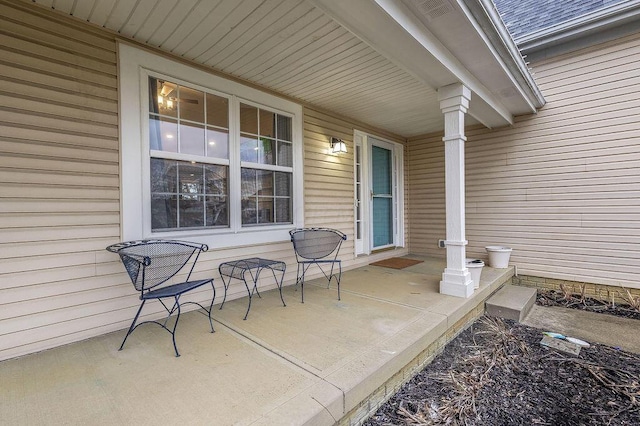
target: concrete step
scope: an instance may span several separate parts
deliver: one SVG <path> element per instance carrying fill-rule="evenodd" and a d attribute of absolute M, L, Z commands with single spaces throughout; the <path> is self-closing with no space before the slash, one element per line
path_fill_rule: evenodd
<path fill-rule="evenodd" d="M 520 322 L 524 319 L 531 309 L 535 302 L 537 292 L 535 288 L 525 287 L 510 285 L 505 285 L 491 297 L 486 301 L 485 305 L 486 315 L 519 321 Z"/>

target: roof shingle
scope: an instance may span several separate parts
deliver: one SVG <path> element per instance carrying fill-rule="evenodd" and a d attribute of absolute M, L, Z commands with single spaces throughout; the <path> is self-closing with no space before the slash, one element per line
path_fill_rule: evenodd
<path fill-rule="evenodd" d="M 600 9 L 606 8 L 618 3 L 624 2 L 626 0 L 493 0 L 507 27 L 515 40 L 536 31 L 544 29 Z"/>

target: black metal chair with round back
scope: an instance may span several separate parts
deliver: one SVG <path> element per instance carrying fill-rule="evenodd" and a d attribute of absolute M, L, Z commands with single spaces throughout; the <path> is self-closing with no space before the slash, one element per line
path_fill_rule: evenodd
<path fill-rule="evenodd" d="M 317 265 L 322 273 L 328 280 L 327 288 L 329 287 L 332 279 L 335 275 L 337 284 L 338 296 L 339 301 L 340 297 L 341 261 L 338 256 L 341 245 L 347 238 L 345 234 L 338 230 L 326 228 L 300 228 L 289 231 L 295 254 L 298 265 L 296 285 L 301 284 L 301 295 L 302 303 L 304 303 L 304 281 L 307 270 L 313 265 Z M 330 265 L 330 269 L 328 273 L 321 265 Z M 334 273 L 334 267 L 337 265 L 338 272 Z"/>
<path fill-rule="evenodd" d="M 185 293 L 210 283 L 213 291 L 213 297 L 208 308 L 197 302 L 187 301 L 182 304 L 196 304 L 207 313 L 212 334 L 214 330 L 211 317 L 211 312 L 215 297 L 215 288 L 213 284 L 213 279 L 190 280 L 191 275 L 200 254 L 208 249 L 207 245 L 183 241 L 169 240 L 139 240 L 119 243 L 111 245 L 105 249 L 118 254 L 136 290 L 140 292 L 141 304 L 119 349 L 121 351 L 130 334 L 139 326 L 146 323 L 156 323 L 172 335 L 173 344 L 176 356 L 180 356 L 176 343 L 175 335 L 181 312 L 180 297 Z M 152 320 L 137 322 L 146 301 L 154 299 L 158 300 L 168 313 L 163 322 Z M 193 260 L 185 280 L 177 283 L 170 282 L 192 259 Z M 175 321 L 172 327 L 167 326 L 168 319 L 176 312 Z M 173 299 L 173 304 L 170 308 L 164 299 Z"/>

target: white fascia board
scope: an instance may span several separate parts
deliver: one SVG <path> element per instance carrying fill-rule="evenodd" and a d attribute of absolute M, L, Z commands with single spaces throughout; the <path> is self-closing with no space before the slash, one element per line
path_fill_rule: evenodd
<path fill-rule="evenodd" d="M 314 5 L 375 50 L 409 73 L 435 90 L 441 87 L 460 82 L 471 89 L 474 97 L 480 97 L 492 111 L 487 110 L 480 114 L 469 111 L 470 115 L 487 127 L 513 124 L 513 114 L 474 76 L 455 57 L 418 19 L 400 0 L 351 0 L 347 1 L 333 0 L 310 0 Z"/>
<path fill-rule="evenodd" d="M 492 52 L 495 59 L 529 108 L 531 113 L 534 113 L 545 104 L 544 97 L 534 81 L 529 69 L 512 37 L 511 37 L 492 0 L 455 0 L 488 49 Z M 469 8 L 468 3 L 476 6 L 474 12 Z"/>

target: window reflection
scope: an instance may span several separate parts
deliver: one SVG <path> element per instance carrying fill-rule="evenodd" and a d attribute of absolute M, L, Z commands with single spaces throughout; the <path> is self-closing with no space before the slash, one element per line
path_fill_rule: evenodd
<path fill-rule="evenodd" d="M 151 166 L 152 230 L 165 230 L 179 228 L 194 228 L 206 226 L 228 226 L 229 222 L 228 209 L 228 167 L 224 166 L 159 159 L 152 159 Z"/>
<path fill-rule="evenodd" d="M 208 93 L 183 85 L 150 77 L 149 82 L 150 91 L 149 102 L 149 133 L 151 150 L 155 150 L 224 159 L 228 159 L 229 143 L 228 134 L 229 130 L 228 111 L 229 103 L 228 99 Z"/>
<path fill-rule="evenodd" d="M 158 231 L 212 227 L 230 227 L 230 214 L 240 215 L 242 226 L 256 226 L 270 224 L 293 223 L 293 178 L 292 118 L 261 107 L 240 103 L 238 123 L 241 131 L 235 135 L 229 134 L 229 99 L 188 86 L 154 77 L 149 77 L 149 122 L 150 172 L 152 231 Z M 230 212 L 229 191 L 230 168 L 236 171 L 240 168 L 241 188 L 241 212 Z M 229 164 L 230 142 L 239 143 L 240 159 L 234 164 Z"/>
<path fill-rule="evenodd" d="M 275 172 L 263 170 L 243 168 L 241 173 L 242 179 L 242 225 L 255 225 L 271 223 L 292 223 L 292 174 L 285 172 Z"/>

